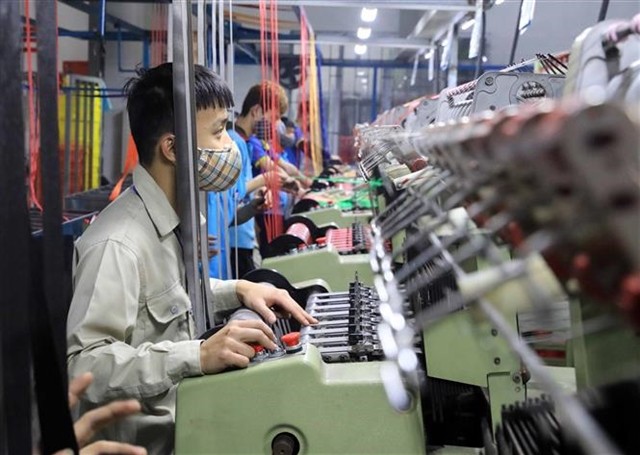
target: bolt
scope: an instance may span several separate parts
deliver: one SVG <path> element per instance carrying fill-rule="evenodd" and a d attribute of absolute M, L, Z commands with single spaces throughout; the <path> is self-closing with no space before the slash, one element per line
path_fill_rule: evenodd
<path fill-rule="evenodd" d="M 501 361 L 502 360 L 498 357 L 495 357 L 494 360 L 494 364 L 496 365 L 500 365 Z"/>
<path fill-rule="evenodd" d="M 493 85 L 494 81 L 494 78 L 492 77 L 487 77 L 485 80 L 485 85 L 489 86 Z"/>
<path fill-rule="evenodd" d="M 497 329 L 493 328 L 495 329 L 491 329 L 491 335 L 495 337 L 496 335 L 497 337 L 498 333 Z"/>
<path fill-rule="evenodd" d="M 520 383 L 521 379 L 520 375 L 518 373 L 514 373 L 512 377 L 513 382 L 518 383 Z"/>
<path fill-rule="evenodd" d="M 516 393 L 518 393 L 522 390 L 521 389 L 520 387 L 516 387 L 515 390 Z"/>

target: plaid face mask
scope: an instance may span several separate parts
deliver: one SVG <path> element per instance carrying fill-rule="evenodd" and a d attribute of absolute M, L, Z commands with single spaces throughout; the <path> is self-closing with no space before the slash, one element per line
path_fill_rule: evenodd
<path fill-rule="evenodd" d="M 224 191 L 231 187 L 238 180 L 242 166 L 242 160 L 235 141 L 230 146 L 224 149 L 206 149 L 198 148 L 199 155 L 198 164 L 199 186 L 200 190 L 217 192 Z"/>

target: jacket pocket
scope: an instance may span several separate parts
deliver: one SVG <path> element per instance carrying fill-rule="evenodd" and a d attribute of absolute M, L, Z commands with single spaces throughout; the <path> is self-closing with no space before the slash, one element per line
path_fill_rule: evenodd
<path fill-rule="evenodd" d="M 185 314 L 191 307 L 190 301 L 187 294 L 178 281 L 166 290 L 154 296 L 147 298 L 146 305 L 151 316 L 154 321 L 161 324 L 167 324 L 173 320 Z"/>

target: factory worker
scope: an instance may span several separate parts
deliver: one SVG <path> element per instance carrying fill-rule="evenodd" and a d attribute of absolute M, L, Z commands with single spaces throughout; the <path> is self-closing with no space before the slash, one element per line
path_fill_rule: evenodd
<path fill-rule="evenodd" d="M 70 378 L 91 371 L 95 378 L 80 403 L 82 413 L 115 399 L 138 399 L 143 411 L 107 428 L 97 437 L 140 445 L 152 453 L 171 453 L 173 449 L 176 385 L 185 377 L 219 373 L 230 367 L 246 367 L 254 354 L 253 344 L 260 344 L 269 349 L 275 348 L 274 335 L 269 326 L 261 321 L 232 322 L 204 341 L 197 339 L 187 287 L 195 284 L 186 282 L 177 209 L 177 162 L 184 154 L 178 152 L 174 130 L 172 65 L 167 63 L 141 73 L 127 84 L 127 106 L 132 134 L 138 150 L 140 163 L 133 173 L 133 185 L 101 213 L 76 244 L 74 254 L 74 292 L 67 322 L 68 343 L 67 356 Z M 220 77 L 201 66 L 194 66 L 197 143 L 196 155 L 200 190 L 223 191 L 232 185 L 239 175 L 242 161 L 237 148 L 226 132 L 227 111 L 233 104 L 231 92 Z M 211 280 L 216 309 L 230 309 L 243 305 L 259 313 L 269 324 L 275 321 L 274 307 L 279 313 L 291 315 L 304 325 L 316 322 L 285 291 L 245 281 L 221 281 Z"/>

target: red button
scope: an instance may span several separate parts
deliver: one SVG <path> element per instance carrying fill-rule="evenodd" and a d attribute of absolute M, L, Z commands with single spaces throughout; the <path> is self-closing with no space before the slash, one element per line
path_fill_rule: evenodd
<path fill-rule="evenodd" d="M 259 345 L 252 345 L 253 348 L 256 354 L 258 354 L 265 350 L 263 346 L 258 344 Z"/>
<path fill-rule="evenodd" d="M 325 246 L 327 242 L 327 238 L 325 237 L 320 237 L 316 239 L 316 244 L 319 246 Z"/>
<path fill-rule="evenodd" d="M 291 332 L 287 334 L 286 334 L 281 337 L 281 341 L 288 347 L 294 347 L 300 344 L 300 332 Z"/>

